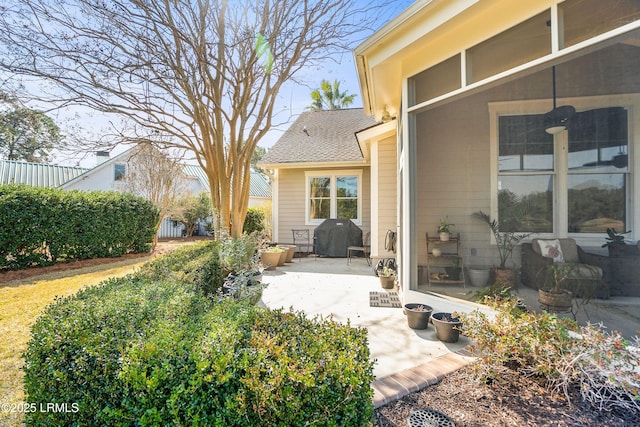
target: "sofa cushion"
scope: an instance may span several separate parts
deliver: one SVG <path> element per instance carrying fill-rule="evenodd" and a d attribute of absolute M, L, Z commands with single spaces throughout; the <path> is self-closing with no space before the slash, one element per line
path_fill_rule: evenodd
<path fill-rule="evenodd" d="M 565 262 L 579 263 L 578 247 L 575 240 L 571 238 L 562 238 L 559 239 L 563 254 Z"/>
<path fill-rule="evenodd" d="M 552 258 L 555 263 L 560 263 L 564 262 L 563 252 L 561 246 L 559 239 L 549 240 L 541 240 L 537 240 L 538 248 L 541 255 L 548 258 Z"/>

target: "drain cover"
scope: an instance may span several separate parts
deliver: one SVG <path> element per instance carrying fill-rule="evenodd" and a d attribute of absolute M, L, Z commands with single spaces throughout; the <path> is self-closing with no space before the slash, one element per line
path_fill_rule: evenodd
<path fill-rule="evenodd" d="M 408 418 L 408 423 L 409 427 L 455 427 L 455 424 L 444 414 L 436 410 L 428 408 L 424 408 L 412 413 Z"/>

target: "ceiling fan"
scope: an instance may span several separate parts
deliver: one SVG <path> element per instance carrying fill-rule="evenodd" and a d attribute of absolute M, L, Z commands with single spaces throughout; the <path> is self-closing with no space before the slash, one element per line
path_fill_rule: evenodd
<path fill-rule="evenodd" d="M 553 109 L 545 114 L 543 120 L 545 131 L 549 134 L 554 135 L 565 130 L 570 119 L 574 116 L 576 111 L 574 107 L 569 105 L 560 106 L 556 106 L 556 79 L 555 66 L 552 66 L 552 76 L 553 98 Z"/>

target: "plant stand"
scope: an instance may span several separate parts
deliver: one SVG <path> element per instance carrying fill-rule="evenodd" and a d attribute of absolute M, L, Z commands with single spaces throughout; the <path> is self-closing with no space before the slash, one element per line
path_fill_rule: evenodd
<path fill-rule="evenodd" d="M 571 293 L 558 294 L 549 292 L 539 288 L 539 303 L 541 309 L 549 312 L 560 313 L 570 313 L 575 321 L 576 319 L 577 310 L 574 310 L 573 300 Z"/>
<path fill-rule="evenodd" d="M 427 254 L 427 270 L 428 284 L 431 285 L 435 283 L 450 284 L 461 284 L 466 287 L 464 271 L 464 267 L 462 262 L 459 233 L 455 237 L 451 236 L 448 241 L 442 241 L 439 236 L 431 237 L 426 232 Z M 456 267 L 460 270 L 456 274 L 447 274 L 447 270 Z"/>

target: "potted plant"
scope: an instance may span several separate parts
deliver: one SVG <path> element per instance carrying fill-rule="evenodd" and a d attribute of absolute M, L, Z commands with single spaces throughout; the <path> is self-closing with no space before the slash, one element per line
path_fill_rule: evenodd
<path fill-rule="evenodd" d="M 447 222 L 447 216 L 445 219 L 441 219 L 437 229 L 441 241 L 449 241 L 450 235 L 453 229 L 454 224 L 451 224 Z"/>
<path fill-rule="evenodd" d="M 284 253 L 284 249 L 275 247 L 269 247 L 260 251 L 260 256 L 261 262 L 265 269 L 266 270 L 274 270 L 279 263 L 280 259 L 282 253 Z"/>
<path fill-rule="evenodd" d="M 384 266 L 376 271 L 380 280 L 381 285 L 383 289 L 393 289 L 395 284 L 396 271 L 388 266 Z"/>
<path fill-rule="evenodd" d="M 441 341 L 449 343 L 454 343 L 458 341 L 462 325 L 462 323 L 455 313 L 450 313 L 440 312 L 431 314 L 431 321 L 435 328 L 437 338 Z"/>
<path fill-rule="evenodd" d="M 504 287 L 515 287 L 516 269 L 506 267 L 507 261 L 512 257 L 514 248 L 524 239 L 528 237 L 531 233 L 519 233 L 508 231 L 504 232 L 500 231 L 499 222 L 495 219 L 491 219 L 489 215 L 481 211 L 472 214 L 473 217 L 482 221 L 488 225 L 494 237 L 498 248 L 500 260 L 499 266 L 495 268 L 495 280 Z"/>
<path fill-rule="evenodd" d="M 461 269 L 460 265 L 461 263 L 461 259 L 460 257 L 456 257 L 451 260 L 451 266 L 447 266 L 445 267 L 445 271 L 447 275 L 449 280 L 458 281 L 460 280 L 461 274 Z"/>
<path fill-rule="evenodd" d="M 426 329 L 428 325 L 430 317 L 433 311 L 432 307 L 424 304 L 416 303 L 408 303 L 404 305 L 404 311 L 407 317 L 408 324 L 410 328 L 419 330 Z"/>
<path fill-rule="evenodd" d="M 625 254 L 625 250 L 627 245 L 624 234 L 630 233 L 630 230 L 623 233 L 619 233 L 613 228 L 606 228 L 607 237 L 605 238 L 606 242 L 600 247 L 607 247 L 609 252 L 609 256 L 621 256 Z"/>
<path fill-rule="evenodd" d="M 566 285 L 569 277 L 575 272 L 578 267 L 576 263 L 555 263 L 547 269 L 547 276 L 544 285 L 539 288 L 539 301 L 543 308 L 549 309 L 555 311 L 570 311 L 573 303 L 573 295 Z"/>

